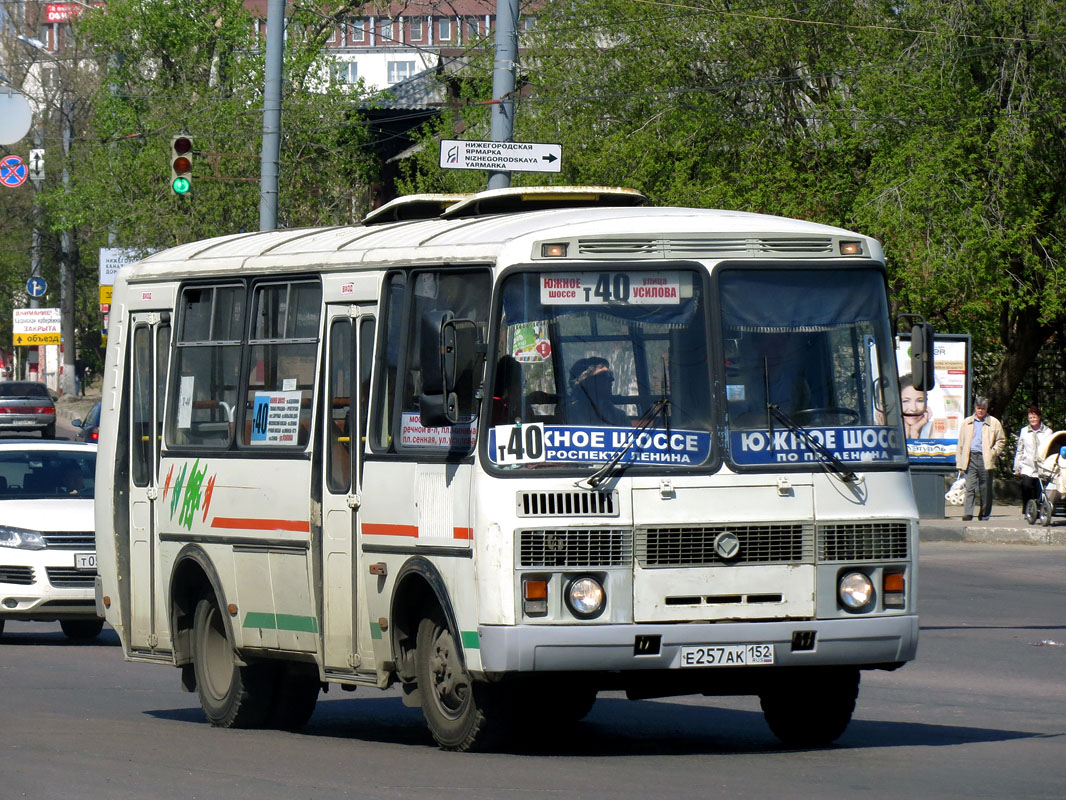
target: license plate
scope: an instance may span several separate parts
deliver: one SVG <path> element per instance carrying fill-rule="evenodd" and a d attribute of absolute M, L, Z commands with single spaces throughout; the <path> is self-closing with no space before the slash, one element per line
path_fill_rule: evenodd
<path fill-rule="evenodd" d="M 97 566 L 97 555 L 94 553 L 78 553 L 74 555 L 75 561 L 75 568 L 79 570 L 95 570 Z"/>
<path fill-rule="evenodd" d="M 732 666 L 772 665 L 774 661 L 774 646 L 770 644 L 738 644 L 719 646 L 682 646 L 681 651 L 681 667 L 709 667 Z"/>

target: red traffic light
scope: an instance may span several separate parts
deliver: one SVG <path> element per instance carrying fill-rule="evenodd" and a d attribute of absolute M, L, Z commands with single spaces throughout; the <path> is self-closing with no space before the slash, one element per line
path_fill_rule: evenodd
<path fill-rule="evenodd" d="M 192 142 L 190 138 L 186 137 L 175 137 L 173 140 L 172 145 L 174 152 L 179 155 L 183 155 L 189 153 L 192 148 Z"/>

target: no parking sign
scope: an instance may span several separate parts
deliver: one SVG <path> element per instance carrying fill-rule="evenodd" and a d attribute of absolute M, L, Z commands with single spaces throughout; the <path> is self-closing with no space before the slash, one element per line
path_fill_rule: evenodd
<path fill-rule="evenodd" d="M 27 178 L 28 172 L 26 165 L 18 155 L 9 155 L 0 159 L 0 183 L 9 187 L 17 187 L 24 183 Z"/>

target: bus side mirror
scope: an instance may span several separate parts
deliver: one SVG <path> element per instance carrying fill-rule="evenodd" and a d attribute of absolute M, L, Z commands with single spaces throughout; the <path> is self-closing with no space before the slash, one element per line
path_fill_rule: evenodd
<path fill-rule="evenodd" d="M 916 390 L 925 392 L 931 390 L 935 384 L 934 363 L 934 336 L 933 325 L 921 321 L 912 327 L 910 344 L 911 354 L 911 373 L 913 381 L 913 385 Z"/>
<path fill-rule="evenodd" d="M 426 427 L 448 426 L 458 424 L 465 409 L 471 414 L 475 411 L 475 397 L 478 387 L 476 383 L 479 364 L 484 355 L 484 349 L 480 344 L 477 325 L 472 319 L 455 319 L 450 311 L 432 310 L 423 315 L 420 332 L 420 351 L 422 375 L 422 392 L 419 398 L 419 408 L 422 425 Z"/>

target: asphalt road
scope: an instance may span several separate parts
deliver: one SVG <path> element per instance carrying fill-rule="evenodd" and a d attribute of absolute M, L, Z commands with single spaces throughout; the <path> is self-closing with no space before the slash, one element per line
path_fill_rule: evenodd
<path fill-rule="evenodd" d="M 218 730 L 205 723 L 195 696 L 179 691 L 177 669 L 124 662 L 114 631 L 107 629 L 98 644 L 70 645 L 54 623 L 9 623 L 0 643 L 0 800 L 16 798 L 278 800 L 333 798 L 642 798 L 1063 798 L 1066 785 L 1066 548 L 930 543 L 922 551 L 922 638 L 917 661 L 894 673 L 866 673 L 855 719 L 837 746 L 826 750 L 782 750 L 765 726 L 755 698 L 691 698 L 633 703 L 616 694 L 602 695 L 589 717 L 572 732 L 514 752 L 480 755 L 446 753 L 435 749 L 417 710 L 405 708 L 394 692 L 332 690 L 322 697 L 308 727 L 302 733 Z"/>

